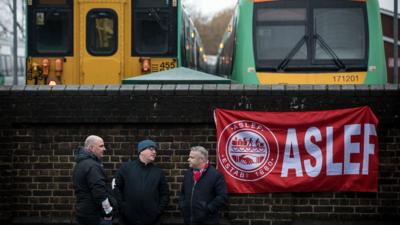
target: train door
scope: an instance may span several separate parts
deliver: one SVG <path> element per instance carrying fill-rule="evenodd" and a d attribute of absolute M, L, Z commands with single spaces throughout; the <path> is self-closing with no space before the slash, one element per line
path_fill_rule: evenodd
<path fill-rule="evenodd" d="M 123 31 L 125 1 L 118 1 L 108 0 L 99 1 L 93 0 L 91 1 L 79 1 L 80 20 L 79 27 L 79 37 L 80 64 L 81 84 L 119 84 L 122 78 L 123 70 L 122 64 L 123 54 L 123 50 L 122 45 L 124 36 L 122 35 Z"/>

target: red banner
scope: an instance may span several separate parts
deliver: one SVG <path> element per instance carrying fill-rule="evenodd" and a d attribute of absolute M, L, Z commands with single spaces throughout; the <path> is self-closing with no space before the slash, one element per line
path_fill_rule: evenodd
<path fill-rule="evenodd" d="M 336 110 L 304 112 L 255 112 L 215 109 L 215 116 L 217 135 L 217 167 L 224 175 L 230 193 L 294 192 L 337 192 L 341 191 L 362 192 L 377 192 L 378 156 L 378 143 L 377 130 L 378 120 L 368 106 L 355 108 Z"/>

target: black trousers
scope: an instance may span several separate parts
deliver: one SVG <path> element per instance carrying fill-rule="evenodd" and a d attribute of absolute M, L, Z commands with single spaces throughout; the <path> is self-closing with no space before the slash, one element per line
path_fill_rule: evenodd
<path fill-rule="evenodd" d="M 92 218 L 93 219 L 87 218 L 76 218 L 77 225 L 112 225 L 112 220 L 104 220 L 101 218 L 96 219 Z"/>
<path fill-rule="evenodd" d="M 152 224 L 134 223 L 127 221 L 122 218 L 120 218 L 119 221 L 119 225 L 163 225 L 160 219 L 159 220 Z"/>

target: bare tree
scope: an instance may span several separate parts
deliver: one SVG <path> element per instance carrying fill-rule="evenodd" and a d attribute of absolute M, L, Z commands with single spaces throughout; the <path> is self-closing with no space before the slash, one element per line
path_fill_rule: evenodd
<path fill-rule="evenodd" d="M 14 35 L 12 26 L 13 22 L 13 1 L 11 0 L 0 0 L 0 37 L 11 37 Z M 25 1 L 23 0 L 17 0 L 18 17 L 17 18 L 18 37 L 21 41 L 25 39 L 25 22 L 26 10 Z"/>
<path fill-rule="evenodd" d="M 214 55 L 217 54 L 218 48 L 221 40 L 232 16 L 234 12 L 234 8 L 228 8 L 213 16 L 211 19 L 204 17 L 198 16 L 194 18 L 194 22 L 195 26 L 199 32 L 200 37 L 204 46 L 206 54 Z"/>

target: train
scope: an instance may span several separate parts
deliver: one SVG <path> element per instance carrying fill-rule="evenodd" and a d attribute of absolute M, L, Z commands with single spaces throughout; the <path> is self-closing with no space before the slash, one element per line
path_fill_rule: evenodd
<path fill-rule="evenodd" d="M 230 79 L 232 83 L 249 84 L 381 84 L 387 83 L 387 75 L 378 0 L 359 1 L 353 0 L 239 0 L 233 15 L 219 46 L 218 54 L 211 59 L 204 51 L 204 47 L 198 32 L 180 0 L 113 0 L 91 1 L 55 0 L 28 0 L 28 50 L 26 72 L 26 84 L 121 84 L 124 79 L 180 67 L 187 67 Z"/>
<path fill-rule="evenodd" d="M 233 59 L 231 63 L 226 62 L 227 57 L 222 54 L 218 59 L 219 69 L 215 73 L 224 75 L 237 83 L 246 84 L 383 84 L 387 82 L 387 75 L 382 34 L 382 27 L 378 0 L 358 1 L 354 0 L 239 0 L 238 11 L 235 15 L 236 31 L 235 35 L 230 35 L 234 40 Z M 229 67 L 233 67 L 230 74 L 224 71 L 229 71 Z M 228 46 L 228 51 L 232 51 L 232 47 Z M 233 41 L 228 38 L 225 42 Z"/>
<path fill-rule="evenodd" d="M 180 49 L 178 49 L 178 61 L 180 66 L 186 67 L 192 69 L 201 71 L 205 71 L 207 66 L 207 58 L 201 38 L 198 31 L 195 26 L 192 20 L 184 6 L 182 6 L 181 11 L 181 30 L 179 35 L 180 39 Z"/>
<path fill-rule="evenodd" d="M 91 1 L 57 0 L 28 0 L 27 5 L 27 61 L 26 78 L 27 84 L 120 84 L 123 79 L 177 67 L 178 31 L 178 14 L 180 14 L 180 1 L 176 0 L 113 0 Z"/>
<path fill-rule="evenodd" d="M 232 72 L 234 63 L 236 46 L 238 43 L 236 42 L 237 30 L 237 25 L 239 13 L 239 5 L 236 6 L 233 12 L 232 17 L 229 22 L 222 37 L 222 39 L 218 47 L 216 58 L 216 62 L 215 69 L 212 73 L 226 78 L 232 78 Z"/>
<path fill-rule="evenodd" d="M 186 10 L 182 6 L 180 0 L 113 0 L 91 1 L 55 0 L 29 0 L 27 7 L 28 15 L 27 28 L 28 26 L 26 81 L 30 85 L 49 84 L 53 85 L 62 84 L 121 84 L 124 79 L 167 70 L 182 66 L 197 70 L 205 67 L 206 58 L 199 34 Z"/>

